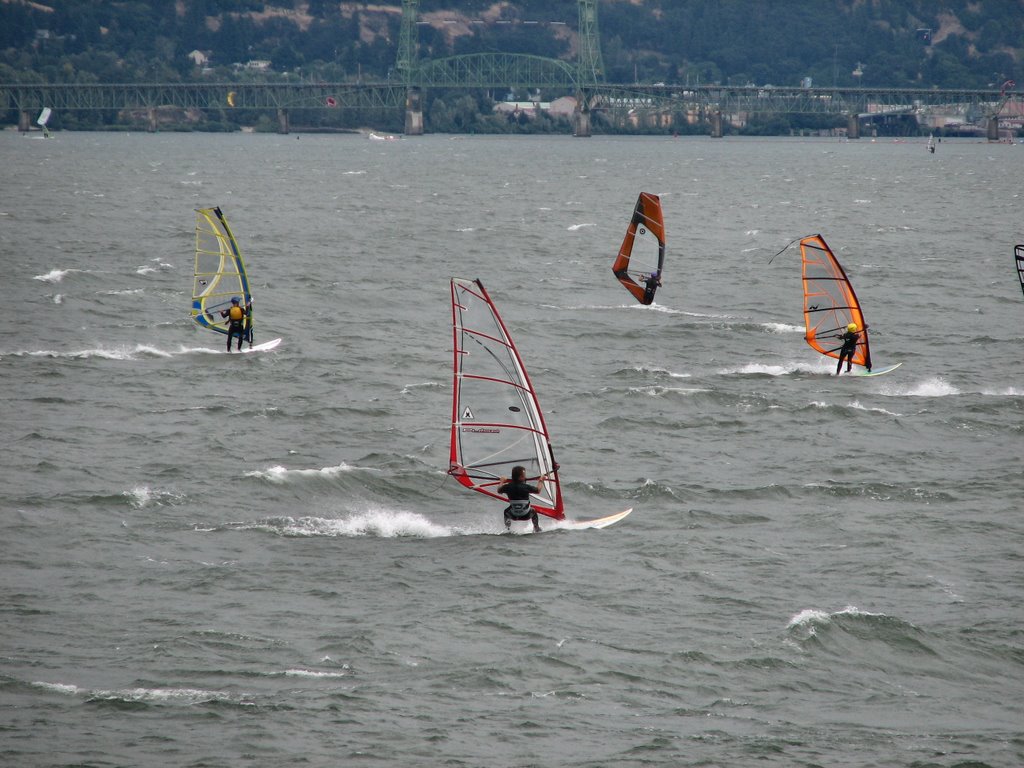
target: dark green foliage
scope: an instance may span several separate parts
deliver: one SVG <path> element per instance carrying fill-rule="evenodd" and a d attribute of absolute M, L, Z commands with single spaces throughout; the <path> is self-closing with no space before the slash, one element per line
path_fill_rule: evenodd
<path fill-rule="evenodd" d="M 1006 79 L 1024 83 L 1024 0 L 724 0 L 599 0 L 600 44 L 608 82 L 796 86 L 807 76 L 818 86 L 998 88 Z M 40 0 L 34 3 L 12 0 L 0 3 L 0 81 L 86 82 L 279 80 L 380 81 L 394 78 L 401 19 L 401 0 L 343 6 L 335 0 Z M 480 21 L 486 12 L 489 23 L 469 24 L 472 34 L 453 35 L 447 25 L 417 25 L 420 58 L 503 51 L 570 60 L 576 47 L 577 0 L 513 0 L 501 7 L 492 0 L 421 0 L 420 13 Z M 427 123 L 430 130 L 533 131 L 551 127 L 549 117 L 526 122 L 493 115 L 484 97 L 446 94 L 428 105 Z M 271 61 L 269 73 L 236 68 L 255 58 Z M 187 57 L 195 49 L 211 58 L 205 72 Z M 768 119 L 753 122 L 744 130 L 756 131 L 780 128 Z M 352 118 L 351 113 L 330 118 L 340 124 Z M 478 105 L 472 119 L 465 98 Z M 790 130 L 812 129 L 789 124 Z"/>
<path fill-rule="evenodd" d="M 987 87 L 997 79 L 1024 81 L 1019 62 L 1024 60 L 1024 0 L 874 0 L 867 2 L 840 0 L 600 0 L 599 23 L 607 79 L 614 82 L 669 82 L 795 85 L 809 75 L 817 85 Z M 274 74 L 299 70 L 310 75 L 383 80 L 394 67 L 399 36 L 401 0 L 384 0 L 343 16 L 340 3 L 323 0 L 184 0 L 180 3 L 161 0 L 71 0 L 34 4 L 16 1 L 0 3 L 0 61 L 22 74 L 47 72 L 58 80 L 75 79 L 64 65 L 75 55 L 111 54 L 123 62 L 116 78 L 140 81 L 168 68 L 182 78 L 200 77 L 185 57 L 192 49 L 210 52 L 214 66 L 226 67 L 258 58 L 271 60 Z M 421 57 L 504 51 L 570 59 L 573 43 L 560 33 L 577 29 L 576 0 L 518 0 L 501 9 L 500 19 L 510 24 L 472 24 L 474 34 L 449 37 L 443 26 L 418 26 Z M 493 0 L 421 0 L 421 12 L 476 19 L 494 7 Z M 101 82 L 110 75 L 109 66 L 93 73 Z M 377 6 L 390 7 L 390 12 L 366 10 Z M 861 63 L 861 80 L 852 72 Z"/>

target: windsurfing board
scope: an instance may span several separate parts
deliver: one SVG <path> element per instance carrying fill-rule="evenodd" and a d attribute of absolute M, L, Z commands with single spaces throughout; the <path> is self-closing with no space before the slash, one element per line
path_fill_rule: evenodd
<path fill-rule="evenodd" d="M 565 518 L 554 521 L 552 526 L 536 532 L 530 529 L 519 531 L 512 530 L 517 535 L 529 535 L 566 530 L 582 530 L 596 528 L 603 528 L 613 525 L 626 517 L 632 512 L 632 508 L 598 518 L 586 519 L 573 519 Z M 540 516 L 540 520 L 549 520 L 544 516 Z"/>
<path fill-rule="evenodd" d="M 623 511 L 601 517 L 590 519 L 565 519 L 558 522 L 554 530 L 564 529 L 571 530 L 579 530 L 595 528 L 604 528 L 612 525 L 622 520 L 632 512 L 632 507 Z"/>
<path fill-rule="evenodd" d="M 898 363 L 880 368 L 875 368 L 870 371 L 864 370 L 852 375 L 863 377 L 870 377 L 883 375 L 892 371 L 901 366 L 903 363 Z"/>
<path fill-rule="evenodd" d="M 262 352 L 271 350 L 277 347 L 282 342 L 282 338 L 278 338 L 250 347 L 243 347 L 240 351 L 243 353 L 258 352 Z"/>

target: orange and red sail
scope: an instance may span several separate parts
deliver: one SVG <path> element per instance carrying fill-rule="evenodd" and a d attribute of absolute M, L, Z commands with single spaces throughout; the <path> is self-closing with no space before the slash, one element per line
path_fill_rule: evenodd
<path fill-rule="evenodd" d="M 802 263 L 804 301 L 805 335 L 806 342 L 821 354 L 838 359 L 843 344 L 842 336 L 850 323 L 855 324 L 859 335 L 852 362 L 866 367 L 870 370 L 871 366 L 868 330 L 859 301 L 844 270 L 829 247 L 819 234 L 801 239 L 800 244 Z"/>
<path fill-rule="evenodd" d="M 659 196 L 648 193 L 640 193 L 624 239 L 612 267 L 615 277 L 641 304 L 650 305 L 653 301 L 655 292 L 661 284 L 666 249 L 664 220 Z"/>

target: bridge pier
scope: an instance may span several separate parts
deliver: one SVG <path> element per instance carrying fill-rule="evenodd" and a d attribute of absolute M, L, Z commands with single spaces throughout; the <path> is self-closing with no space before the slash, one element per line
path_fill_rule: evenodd
<path fill-rule="evenodd" d="M 986 129 L 987 129 L 987 140 L 990 142 L 999 142 L 999 123 L 998 116 L 992 116 L 988 118 Z"/>
<path fill-rule="evenodd" d="M 157 127 L 158 125 L 156 112 L 155 108 L 150 107 L 146 111 L 146 131 L 149 133 L 153 133 L 157 132 Z"/>
<path fill-rule="evenodd" d="M 723 138 L 723 123 L 721 110 L 715 110 L 711 116 L 711 138 Z"/>
<path fill-rule="evenodd" d="M 29 112 L 25 110 L 19 110 L 18 117 L 18 131 L 24 133 L 28 132 L 30 130 L 31 122 L 31 116 Z"/>
<path fill-rule="evenodd" d="M 860 139 L 860 126 L 859 119 L 857 114 L 852 114 L 848 116 L 847 125 L 847 139 Z"/>
<path fill-rule="evenodd" d="M 277 110 L 278 126 L 278 134 L 286 135 L 289 134 L 290 125 L 289 122 L 289 114 L 287 108 L 280 108 Z"/>
<path fill-rule="evenodd" d="M 420 88 L 414 87 L 407 88 L 406 99 L 406 105 L 404 133 L 408 136 L 420 136 L 424 134 L 423 104 L 423 94 Z"/>
<path fill-rule="evenodd" d="M 591 116 L 590 111 L 586 104 L 586 96 L 581 96 L 573 115 L 573 136 L 585 138 L 592 136 Z"/>

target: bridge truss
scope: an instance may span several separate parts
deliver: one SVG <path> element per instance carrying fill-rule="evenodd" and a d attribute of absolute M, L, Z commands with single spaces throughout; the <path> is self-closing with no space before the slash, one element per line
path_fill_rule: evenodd
<path fill-rule="evenodd" d="M 578 0 L 577 60 L 573 62 L 523 54 L 490 53 L 421 60 L 418 53 L 419 0 L 403 0 L 401 26 L 394 81 L 370 83 L 322 83 L 56 84 L 0 84 L 0 109 L 19 111 L 21 125 L 27 130 L 29 114 L 48 106 L 57 111 L 82 110 L 157 110 L 165 106 L 206 111 L 277 110 L 281 130 L 287 131 L 290 110 L 405 110 L 408 133 L 410 112 L 419 111 L 419 131 L 422 127 L 423 92 L 429 89 L 542 89 L 548 95 L 574 95 L 579 99 L 581 112 L 600 114 L 615 123 L 627 121 L 658 124 L 681 114 L 687 116 L 719 115 L 719 119 L 760 114 L 801 114 L 840 115 L 855 119 L 888 114 L 926 115 L 934 111 L 969 112 L 979 117 L 996 118 L 1008 103 L 1021 107 L 1024 96 L 1021 92 L 959 89 L 802 88 L 713 86 L 627 85 L 605 83 L 599 40 L 596 0 Z"/>

